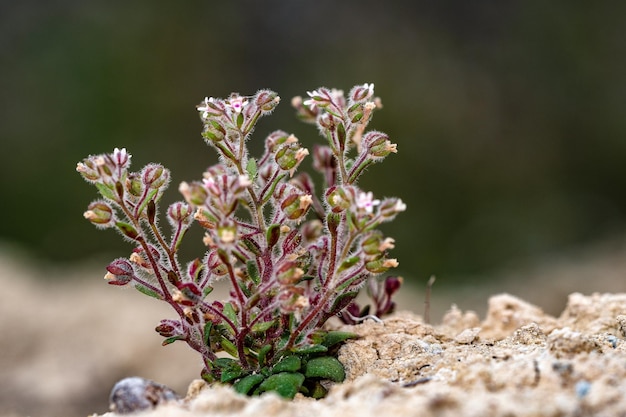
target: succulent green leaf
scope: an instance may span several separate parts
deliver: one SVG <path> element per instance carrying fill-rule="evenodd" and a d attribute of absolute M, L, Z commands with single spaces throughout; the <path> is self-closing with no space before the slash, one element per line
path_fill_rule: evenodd
<path fill-rule="evenodd" d="M 321 343 L 328 348 L 329 348 L 348 339 L 354 339 L 359 337 L 357 334 L 349 332 L 339 331 L 330 331 L 325 334 Z"/>
<path fill-rule="evenodd" d="M 315 344 L 317 345 L 308 345 L 297 348 L 293 350 L 294 353 L 300 355 L 308 355 L 313 354 L 324 353 L 328 351 L 327 347 L 320 344 Z"/>
<path fill-rule="evenodd" d="M 345 369 L 339 360 L 333 357 L 327 356 L 314 358 L 306 363 L 304 371 L 307 378 L 315 378 L 328 379 L 337 382 L 342 382 L 345 378 Z"/>
<path fill-rule="evenodd" d="M 260 367 L 264 367 L 266 363 L 267 354 L 272 350 L 272 345 L 270 344 L 266 344 L 268 345 L 265 345 L 259 350 L 257 360 L 258 358 L 259 365 Z"/>
<path fill-rule="evenodd" d="M 258 388 L 258 392 L 261 393 L 269 391 L 273 391 L 277 393 L 282 397 L 292 399 L 300 389 L 305 379 L 304 375 L 300 373 L 285 372 L 272 375 L 263 381 Z"/>
<path fill-rule="evenodd" d="M 222 358 L 217 358 L 213 363 L 214 366 L 221 369 L 225 369 L 229 367 L 231 367 L 237 364 L 237 361 L 231 358 L 230 358 L 220 357 Z"/>
<path fill-rule="evenodd" d="M 242 377 L 245 373 L 241 366 L 237 364 L 237 365 L 230 366 L 224 369 L 222 372 L 220 380 L 222 382 L 230 382 Z"/>
<path fill-rule="evenodd" d="M 261 374 L 252 374 L 242 378 L 236 382 L 233 386 L 236 392 L 246 395 L 250 393 L 256 386 L 262 382 L 266 378 Z"/>
<path fill-rule="evenodd" d="M 277 364 L 272 367 L 271 373 L 275 374 L 283 372 L 295 372 L 301 369 L 302 362 L 299 356 L 294 355 L 290 355 L 292 356 L 287 356 L 282 358 Z"/>

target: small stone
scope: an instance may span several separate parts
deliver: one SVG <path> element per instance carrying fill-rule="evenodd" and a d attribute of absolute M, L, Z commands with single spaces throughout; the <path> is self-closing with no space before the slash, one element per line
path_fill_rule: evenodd
<path fill-rule="evenodd" d="M 153 381 L 138 377 L 128 377 L 116 383 L 111 392 L 109 399 L 109 406 L 111 411 L 120 414 L 127 414 L 135 412 L 154 408 L 158 405 L 173 401 L 177 401 L 181 398 L 171 389 Z"/>
<path fill-rule="evenodd" d="M 481 330 L 481 327 L 475 327 L 473 328 L 465 329 L 454 338 L 454 342 L 461 344 L 469 344 L 473 342 L 478 339 L 478 335 Z"/>

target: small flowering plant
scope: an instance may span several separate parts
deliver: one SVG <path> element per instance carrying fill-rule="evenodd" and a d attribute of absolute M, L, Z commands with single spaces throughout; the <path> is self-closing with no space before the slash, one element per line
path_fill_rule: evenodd
<path fill-rule="evenodd" d="M 206 143 L 216 150 L 221 161 L 205 170 L 201 181 L 182 182 L 178 188 L 185 200 L 171 204 L 164 213 L 171 230 L 166 236 L 159 222 L 159 202 L 170 181 L 170 172 L 161 165 L 150 163 L 137 172 L 130 171 L 131 154 L 117 147 L 112 153 L 92 156 L 77 164 L 77 171 L 99 190 L 100 198 L 89 205 L 84 217 L 99 228 L 113 228 L 135 247 L 129 257 L 116 259 L 107 266 L 106 278 L 111 285 L 135 287 L 140 292 L 170 304 L 178 318 L 162 320 L 155 330 L 165 338 L 163 345 L 182 340 L 202 355 L 204 364 L 203 379 L 233 384 L 237 391 L 250 395 L 272 390 L 288 398 L 299 392 L 318 398 L 326 393 L 322 380 L 341 381 L 345 378 L 344 368 L 334 355 L 338 345 L 355 334 L 325 330 L 323 324 L 335 315 L 352 324 L 370 313 L 353 302 L 360 289 L 367 284 L 378 316 L 394 309 L 391 297 L 402 281 L 395 276 L 381 280 L 374 278 L 399 264 L 387 256 L 395 242 L 376 229 L 381 223 L 392 220 L 407 207 L 397 198 L 378 199 L 358 187 L 357 180 L 366 168 L 398 150 L 383 132 L 365 130 L 374 110 L 380 107 L 380 100 L 373 97 L 373 84 L 355 86 L 345 98 L 342 91 L 320 88 L 292 101 L 300 119 L 316 124 L 327 144 L 312 148 L 313 168 L 323 176 L 325 192 L 317 197 L 310 175 L 295 172 L 309 152 L 294 135 L 276 130 L 265 139 L 265 151 L 259 159 L 249 155 L 246 144 L 258 119 L 274 110 L 280 100 L 276 93 L 265 89 L 246 97 L 234 94 L 225 99 L 206 98 L 197 106 Z M 178 259 L 178 251 L 186 231 L 194 222 L 204 229 L 205 255 L 184 264 Z M 226 279 L 230 285 L 229 300 L 213 300 L 210 296 L 216 282 Z"/>

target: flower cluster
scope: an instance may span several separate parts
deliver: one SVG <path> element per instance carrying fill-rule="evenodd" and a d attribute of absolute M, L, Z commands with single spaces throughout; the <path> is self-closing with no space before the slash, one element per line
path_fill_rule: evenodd
<path fill-rule="evenodd" d="M 399 198 L 379 198 L 359 188 L 357 180 L 367 167 L 398 151 L 383 132 L 364 132 L 380 102 L 374 95 L 373 83 L 354 87 L 346 97 L 342 91 L 320 88 L 308 93 L 309 99 L 294 98 L 292 103 L 301 119 L 316 124 L 328 143 L 312 149 L 313 168 L 323 176 L 325 192 L 317 197 L 310 175 L 295 172 L 309 153 L 295 135 L 276 130 L 265 139 L 265 152 L 257 159 L 249 155 L 246 144 L 259 117 L 271 113 L 280 101 L 276 93 L 264 89 L 251 96 L 232 95 L 226 99 L 206 98 L 196 107 L 203 125 L 202 138 L 219 153 L 219 163 L 206 169 L 201 180 L 181 183 L 179 189 L 184 199 L 171 205 L 164 211 L 172 233 L 166 236 L 158 223 L 160 198 L 169 184 L 170 172 L 159 164 L 149 164 L 137 173 L 129 171 L 131 156 L 123 149 L 115 149 L 113 153 L 87 157 L 76 170 L 99 190 L 101 198 L 91 203 L 83 216 L 99 228 L 114 228 L 135 246 L 129 257 L 116 259 L 108 265 L 106 277 L 112 285 L 132 285 L 140 291 L 170 304 L 179 318 L 162 320 L 155 330 L 165 338 L 164 345 L 181 340 L 200 353 L 204 361 L 203 378 L 234 383 L 238 391 L 250 394 L 273 390 L 290 397 L 299 391 L 318 397 L 323 389 L 318 379 L 343 380 L 343 367 L 332 355 L 331 347 L 354 335 L 326 331 L 321 328 L 328 319 L 345 311 L 348 317 L 364 315 L 352 301 L 367 281 L 379 315 L 394 309 L 390 298 L 401 282 L 396 278 L 376 282 L 375 277 L 398 265 L 388 254 L 395 242 L 376 229 L 382 223 L 392 220 L 407 207 Z M 182 237 L 194 221 L 204 229 L 205 255 L 183 265 L 177 257 Z M 232 297 L 228 300 L 213 300 L 209 296 L 217 280 L 229 280 Z M 219 351 L 228 353 L 230 358 L 218 356 Z"/>

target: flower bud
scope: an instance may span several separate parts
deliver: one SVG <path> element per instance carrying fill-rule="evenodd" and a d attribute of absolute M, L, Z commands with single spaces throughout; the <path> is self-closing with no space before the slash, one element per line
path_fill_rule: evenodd
<path fill-rule="evenodd" d="M 339 186 L 333 186 L 328 189 L 325 194 L 326 200 L 330 206 L 333 213 L 339 213 L 347 209 L 351 206 L 351 198 L 349 197 L 345 187 Z"/>
<path fill-rule="evenodd" d="M 149 164 L 145 166 L 141 173 L 141 179 L 143 184 L 147 187 L 151 188 L 156 189 L 161 187 L 169 181 L 169 171 L 159 164 Z"/>
<path fill-rule="evenodd" d="M 150 257 L 147 256 L 145 251 L 142 247 L 138 247 L 134 249 L 129 258 L 131 262 L 145 269 L 150 270 L 152 269 L 152 264 L 150 261 Z M 148 245 L 151 257 L 157 264 L 161 258 L 161 254 L 153 245 Z"/>
<path fill-rule="evenodd" d="M 109 280 L 109 284 L 121 286 L 130 283 L 135 277 L 134 273 L 134 269 L 131 263 L 127 260 L 122 258 L 118 258 L 108 265 L 105 269 L 109 272 L 105 275 L 105 279 Z"/>
<path fill-rule="evenodd" d="M 390 220 L 394 218 L 397 214 L 406 210 L 406 204 L 403 203 L 401 199 L 397 198 L 388 198 L 384 199 L 380 205 L 380 213 L 381 217 L 385 220 Z"/>
<path fill-rule="evenodd" d="M 287 196 L 281 203 L 281 208 L 284 213 L 288 219 L 292 220 L 296 220 L 302 218 L 306 213 L 312 202 L 312 196 L 307 194 L 302 195 L 294 193 Z"/>
<path fill-rule="evenodd" d="M 300 268 L 298 263 L 294 261 L 286 261 L 280 265 L 277 269 L 276 274 L 277 281 L 282 285 L 290 285 L 297 284 L 304 274 L 304 271 Z"/>
<path fill-rule="evenodd" d="M 227 246 L 231 246 L 236 242 L 237 238 L 237 226 L 235 222 L 229 219 L 225 219 L 217 225 L 217 236 L 222 247 Z"/>
<path fill-rule="evenodd" d="M 125 148 L 120 149 L 116 147 L 111 155 L 110 153 L 110 158 L 115 166 L 117 168 L 126 169 L 130 165 L 130 161 L 131 155 L 127 153 Z"/>
<path fill-rule="evenodd" d="M 275 92 L 268 90 L 261 90 L 254 96 L 254 101 L 256 105 L 261 111 L 263 113 L 268 113 L 273 111 L 280 102 L 280 97 Z"/>
<path fill-rule="evenodd" d="M 76 171 L 79 172 L 84 179 L 89 182 L 95 182 L 100 179 L 101 175 L 97 166 L 94 160 L 94 156 L 89 158 L 85 159 L 77 164 Z"/>
<path fill-rule="evenodd" d="M 209 254 L 206 259 L 206 264 L 210 272 L 215 275 L 219 276 L 223 276 L 227 274 L 228 270 L 227 266 L 223 263 L 218 254 L 216 250 L 212 250 Z"/>
<path fill-rule="evenodd" d="M 290 171 L 292 176 L 295 169 L 309 152 L 307 149 L 300 147 L 296 137 L 291 134 L 285 141 L 283 146 L 279 148 L 275 155 L 275 160 L 281 169 L 286 171 Z"/>
<path fill-rule="evenodd" d="M 141 196 L 143 191 L 143 185 L 141 180 L 136 173 L 130 173 L 126 179 L 124 184 L 125 188 L 131 196 L 137 197 Z"/>
<path fill-rule="evenodd" d="M 309 301 L 304 295 L 304 289 L 299 287 L 289 286 L 281 291 L 278 296 L 278 300 L 280 304 L 280 309 L 283 314 L 298 313 L 309 306 Z"/>
<path fill-rule="evenodd" d="M 383 133 L 375 131 L 371 131 L 364 135 L 362 142 L 362 148 L 366 150 L 371 159 L 377 161 L 387 156 L 391 153 L 397 153 L 397 145 L 390 142 L 387 135 Z"/>
<path fill-rule="evenodd" d="M 192 216 L 193 210 L 189 205 L 182 202 L 175 202 L 168 207 L 167 215 L 170 222 L 174 226 L 180 223 L 189 224 L 192 220 Z"/>
<path fill-rule="evenodd" d="M 210 120 L 206 122 L 202 135 L 207 141 L 212 142 L 219 142 L 223 140 L 226 136 L 226 130 L 224 126 L 220 122 L 216 120 Z"/>
<path fill-rule="evenodd" d="M 316 241 L 322 234 L 323 230 L 323 226 L 322 222 L 318 219 L 314 219 L 303 224 L 300 229 L 304 240 L 307 242 L 312 242 Z"/>
<path fill-rule="evenodd" d="M 160 323 L 154 330 L 162 336 L 167 338 L 175 336 L 182 335 L 183 334 L 182 330 L 182 326 L 179 320 L 163 319 Z"/>
<path fill-rule="evenodd" d="M 112 227 L 115 223 L 115 218 L 114 213 L 112 207 L 107 203 L 101 200 L 92 202 L 88 207 L 88 210 L 84 212 L 83 216 L 93 224 L 99 227 L 105 228 Z"/>
<path fill-rule="evenodd" d="M 266 152 L 274 154 L 278 148 L 282 145 L 288 141 L 292 141 L 290 138 L 294 135 L 290 135 L 282 130 L 277 130 L 268 135 L 265 140 L 265 146 Z M 295 135 L 293 138 L 295 139 Z"/>
<path fill-rule="evenodd" d="M 203 187 L 200 183 L 196 182 L 189 184 L 186 182 L 182 182 L 179 186 L 179 191 L 190 205 L 197 206 L 203 205 L 209 195 L 205 187 Z"/>
<path fill-rule="evenodd" d="M 379 255 L 381 252 L 380 248 L 382 240 L 382 233 L 376 231 L 372 231 L 361 243 L 361 247 L 363 251 L 366 255 L 372 256 Z"/>
<path fill-rule="evenodd" d="M 369 99 L 373 96 L 374 90 L 374 83 L 364 83 L 366 84 L 354 86 L 351 90 L 349 94 L 349 99 L 353 102 L 361 102 L 365 101 Z"/>

